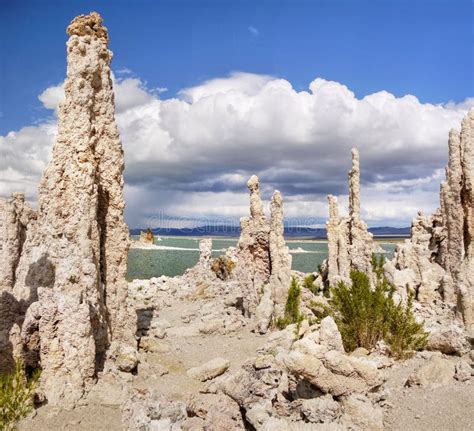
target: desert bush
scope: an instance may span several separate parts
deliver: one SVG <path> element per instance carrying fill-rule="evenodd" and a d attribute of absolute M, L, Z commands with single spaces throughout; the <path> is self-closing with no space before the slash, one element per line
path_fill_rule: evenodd
<path fill-rule="evenodd" d="M 17 422 L 22 418 L 29 414 L 33 407 L 33 399 L 34 393 L 40 373 L 35 373 L 28 379 L 23 365 L 20 361 L 16 361 L 14 371 L 10 374 L 4 376 L 0 376 L 0 430 L 14 430 Z"/>
<path fill-rule="evenodd" d="M 276 325 L 279 329 L 283 329 L 287 326 L 295 323 L 300 324 L 303 319 L 303 317 L 300 312 L 301 288 L 298 282 L 295 277 L 293 277 L 291 283 L 288 293 L 287 302 L 286 300 L 284 315 L 283 317 L 278 317 L 276 321 Z"/>
<path fill-rule="evenodd" d="M 352 351 L 359 347 L 363 347 L 369 350 L 374 348 L 379 340 L 383 340 L 390 346 L 391 352 L 394 356 L 399 358 L 407 356 L 415 350 L 419 350 L 426 345 L 428 333 L 424 332 L 422 323 L 416 323 L 412 308 L 414 298 L 410 298 L 406 304 L 401 303 L 395 303 L 393 296 L 395 290 L 385 277 L 383 271 L 384 257 L 373 258 L 373 272 L 375 276 L 375 286 L 371 287 L 368 275 L 358 271 L 352 271 L 350 275 L 353 286 L 340 282 L 337 287 L 331 289 L 332 297 L 329 302 L 329 308 L 322 311 L 333 316 L 341 334 L 346 351 Z"/>
<path fill-rule="evenodd" d="M 386 342 L 389 344 L 392 355 L 400 359 L 411 356 L 412 352 L 423 349 L 427 344 L 429 333 L 424 331 L 423 324 L 417 322 L 412 311 L 414 295 L 410 293 L 406 306 L 401 303 L 396 304 L 392 304 L 390 324 L 386 337 Z"/>
<path fill-rule="evenodd" d="M 230 276 L 232 272 L 235 267 L 235 262 L 231 259 L 225 256 L 220 256 L 216 258 L 211 262 L 211 269 L 216 275 L 219 279 L 223 280 L 227 280 Z"/>
<path fill-rule="evenodd" d="M 320 291 L 320 290 L 319 286 L 314 283 L 315 279 L 315 277 L 313 274 L 309 274 L 304 278 L 303 285 L 307 290 L 311 291 L 314 295 L 318 295 Z"/>

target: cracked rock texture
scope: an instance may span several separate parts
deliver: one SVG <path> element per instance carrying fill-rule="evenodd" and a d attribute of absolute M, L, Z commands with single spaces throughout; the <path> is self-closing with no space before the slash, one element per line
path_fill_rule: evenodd
<path fill-rule="evenodd" d="M 114 97 L 110 72 L 111 52 L 108 48 L 108 33 L 97 13 L 74 18 L 67 30 L 70 37 L 67 43 L 67 78 L 64 86 L 66 98 L 60 107 L 58 119 L 58 134 L 51 159 L 43 175 L 39 188 L 37 219 L 33 230 L 28 230 L 16 271 L 13 297 L 24 306 L 17 319 L 22 323 L 25 354 L 30 360 L 37 354 L 42 371 L 41 387 L 49 403 L 73 406 L 96 380 L 97 372 L 107 366 L 114 366 L 123 370 L 132 370 L 136 364 L 135 340 L 136 320 L 127 303 L 128 286 L 125 278 L 129 243 L 128 229 L 124 221 L 123 178 L 124 161 L 122 148 L 114 115 Z M 25 311 L 31 305 L 33 312 Z"/>
<path fill-rule="evenodd" d="M 336 286 L 341 281 L 350 284 L 350 270 L 356 270 L 372 274 L 372 253 L 381 251 L 379 246 L 375 242 L 360 214 L 360 166 L 358 149 L 352 148 L 352 168 L 349 172 L 349 217 L 340 217 L 337 197 L 328 195 L 329 207 L 329 219 L 327 223 L 328 253 L 328 259 L 323 265 L 325 269 L 322 280 L 329 286 Z"/>
<path fill-rule="evenodd" d="M 456 318 L 456 314 L 461 316 L 467 332 L 472 335 L 474 331 L 474 246 L 472 239 L 474 234 L 474 111 L 472 109 L 463 120 L 460 133 L 454 129 L 450 131 L 448 140 L 449 150 L 449 159 L 446 171 L 446 180 L 441 184 L 440 195 L 440 207 L 434 214 L 427 216 L 420 213 L 412 222 L 411 239 L 397 247 L 393 260 L 387 263 L 384 268 L 388 278 L 394 283 L 400 296 L 404 299 L 411 292 L 423 307 L 425 314 L 433 311 L 439 321 L 440 315 L 451 324 Z"/>

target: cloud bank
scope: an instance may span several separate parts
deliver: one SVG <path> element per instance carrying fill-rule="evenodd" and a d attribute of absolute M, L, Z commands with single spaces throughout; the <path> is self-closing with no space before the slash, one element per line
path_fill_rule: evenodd
<path fill-rule="evenodd" d="M 433 211 L 438 203 L 438 191 L 447 157 L 447 140 L 449 128 L 458 128 L 468 108 L 474 105 L 474 99 L 470 98 L 459 104 L 449 103 L 438 105 L 422 103 L 412 94 L 398 98 L 384 90 L 359 99 L 343 84 L 318 78 L 311 82 L 307 91 L 296 91 L 288 81 L 270 76 L 238 72 L 222 78 L 212 79 L 194 87 L 181 90 L 175 98 L 160 99 L 160 89 L 149 89 L 141 79 L 126 76 L 115 80 L 116 112 L 126 158 L 126 179 L 127 221 L 133 227 L 160 224 L 160 216 L 168 219 L 188 218 L 188 224 L 220 219 L 235 220 L 248 212 L 246 181 L 251 174 L 260 175 L 264 197 L 268 199 L 275 188 L 284 194 L 286 216 L 313 225 L 322 225 L 327 217 L 326 194 L 338 195 L 343 206 L 347 204 L 347 172 L 350 167 L 350 147 L 358 147 L 361 154 L 363 214 L 370 225 L 407 225 L 418 210 Z M 35 200 L 37 184 L 49 157 L 56 130 L 56 121 L 53 115 L 49 120 L 0 136 L 0 196 L 16 190 L 24 190 L 30 199 Z M 58 85 L 45 90 L 38 98 L 45 107 L 56 111 L 63 96 L 62 86 Z"/>

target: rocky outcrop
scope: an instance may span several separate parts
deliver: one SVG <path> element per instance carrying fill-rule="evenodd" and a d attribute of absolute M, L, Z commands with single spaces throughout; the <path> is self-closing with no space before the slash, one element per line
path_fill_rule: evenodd
<path fill-rule="evenodd" d="M 322 275 L 324 284 L 328 286 L 336 286 L 340 282 L 350 283 L 350 270 L 356 270 L 372 274 L 372 254 L 381 251 L 380 247 L 374 242 L 372 234 L 368 232 L 367 226 L 362 219 L 360 213 L 360 170 L 358 149 L 353 148 L 352 153 L 352 168 L 349 172 L 349 217 L 340 217 L 337 198 L 331 195 L 328 196 L 329 206 L 329 219 L 327 223 L 328 253 L 328 258 L 323 265 L 324 270 Z"/>
<path fill-rule="evenodd" d="M 238 404 L 223 394 L 196 394 L 191 396 L 186 400 L 172 400 L 158 394 L 154 391 L 135 391 L 124 404 L 122 410 L 122 421 L 127 430 L 135 431 L 162 430 L 178 431 L 183 430 L 212 430 L 245 431 L 245 427 Z"/>
<path fill-rule="evenodd" d="M 243 299 L 243 307 L 247 316 L 255 316 L 257 330 L 262 333 L 266 332 L 272 319 L 282 315 L 286 301 L 291 278 L 291 265 L 292 259 L 284 239 L 283 208 L 283 200 L 279 191 L 274 192 L 271 202 L 271 217 L 269 221 L 264 213 L 260 193 L 258 177 L 252 175 L 247 184 L 250 191 L 250 217 L 241 218 L 241 233 L 236 252 L 236 260 L 235 277 L 239 282 Z"/>
<path fill-rule="evenodd" d="M 275 191 L 272 197 L 271 204 L 271 215 L 269 241 L 271 264 L 271 273 L 269 281 L 271 288 L 274 305 L 274 314 L 276 317 L 283 316 L 286 301 L 291 280 L 291 272 L 292 258 L 286 245 L 284 237 L 283 201 L 280 191 Z"/>
<path fill-rule="evenodd" d="M 14 363 L 13 357 L 20 353 L 20 337 L 21 315 L 30 303 L 36 299 L 34 291 L 31 296 L 20 301 L 12 294 L 16 278 L 16 273 L 28 231 L 33 230 L 36 217 L 36 213 L 25 200 L 24 193 L 14 193 L 10 199 L 0 199 L 0 373 L 10 371 Z"/>
<path fill-rule="evenodd" d="M 348 250 L 349 246 L 348 241 L 349 234 L 347 221 L 340 217 L 337 197 L 330 195 L 328 196 L 329 208 L 329 219 L 326 224 L 328 244 L 327 272 L 326 281 L 330 286 L 336 286 L 341 281 L 346 283 L 350 283 L 350 263 Z"/>
<path fill-rule="evenodd" d="M 320 325 L 306 326 L 299 340 L 300 335 L 296 335 L 294 326 L 274 334 L 273 341 L 261 348 L 261 356 L 248 361 L 238 370 L 227 376 L 222 377 L 210 390 L 220 390 L 238 404 L 247 423 L 256 429 L 270 429 L 277 424 L 283 429 L 313 429 L 310 424 L 341 425 L 352 426 L 352 415 L 368 420 L 375 415 L 380 423 L 382 415 L 381 409 L 373 405 L 367 394 L 377 390 L 385 382 L 375 363 L 368 359 L 357 358 L 346 355 L 343 348 L 341 336 L 334 321 L 330 316 L 321 321 Z M 364 409 L 357 409 L 357 414 L 345 410 L 344 405 L 351 402 L 353 395 L 369 410 L 369 415 L 364 416 Z"/>
<path fill-rule="evenodd" d="M 53 149 L 52 159 L 45 170 L 39 187 L 37 219 L 33 230 L 28 230 L 17 269 L 13 296 L 25 305 L 18 318 L 23 321 L 23 337 L 29 358 L 34 358 L 36 352 L 42 371 L 40 384 L 49 404 L 74 405 L 94 382 L 98 371 L 111 366 L 128 371 L 136 366 L 136 319 L 127 304 L 128 285 L 125 278 L 129 243 L 128 229 L 124 221 L 123 178 L 124 161 L 122 148 L 114 115 L 114 98 L 110 73 L 111 52 L 108 48 L 108 33 L 97 13 L 74 18 L 67 30 L 70 37 L 67 43 L 67 77 L 64 88 L 66 97 L 59 110 L 57 139 Z"/>
<path fill-rule="evenodd" d="M 152 231 L 148 228 L 146 232 L 140 232 L 140 235 L 139 242 L 143 244 L 150 244 L 150 245 L 154 244 L 154 235 Z"/>
<path fill-rule="evenodd" d="M 260 190 L 258 177 L 254 175 L 249 180 L 247 184 L 250 192 L 250 217 L 244 217 L 240 219 L 241 232 L 236 251 L 237 265 L 235 269 L 235 275 L 239 282 L 241 287 L 244 300 L 244 308 L 248 315 L 253 315 L 255 312 L 260 300 L 260 294 L 264 285 L 268 283 L 271 271 L 270 244 L 269 245 L 270 224 L 264 213 L 263 206 L 260 195 Z"/>
<path fill-rule="evenodd" d="M 440 193 L 440 207 L 433 215 L 427 216 L 420 213 L 412 222 L 411 239 L 397 247 L 393 260 L 387 263 L 384 268 L 387 276 L 395 285 L 400 296 L 404 298 L 411 292 L 422 306 L 425 313 L 434 312 L 438 319 L 443 314 L 447 324 L 452 324 L 455 318 L 451 310 L 462 315 L 464 324 L 469 333 L 474 334 L 474 247 L 472 239 L 474 234 L 474 112 L 472 109 L 463 120 L 460 133 L 454 130 L 449 132 L 449 159 L 446 171 L 446 181 L 442 183 Z"/>

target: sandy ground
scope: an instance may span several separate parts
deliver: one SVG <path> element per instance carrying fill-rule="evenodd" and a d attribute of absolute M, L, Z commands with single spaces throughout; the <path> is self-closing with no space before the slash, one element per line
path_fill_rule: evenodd
<path fill-rule="evenodd" d="M 259 336 L 245 328 L 232 335 L 201 335 L 197 337 L 182 336 L 180 329 L 172 329 L 170 334 L 160 343 L 161 348 L 159 353 L 146 354 L 147 365 L 133 379 L 133 386 L 153 388 L 161 393 L 174 398 L 182 398 L 203 388 L 205 384 L 192 379 L 185 374 L 187 370 L 217 357 L 223 357 L 231 362 L 231 370 L 237 369 L 246 359 L 255 355 L 256 349 L 265 342 L 267 336 Z M 460 383 L 454 380 L 451 385 L 433 389 L 405 388 L 404 384 L 408 376 L 424 361 L 420 358 L 415 358 L 385 370 L 387 381 L 385 385 L 387 396 L 384 409 L 385 429 L 393 431 L 420 431 L 424 430 L 461 431 L 474 429 L 474 382 Z M 44 430 L 71 430 L 96 431 L 122 430 L 120 407 L 111 405 L 107 406 L 92 402 L 73 411 L 58 411 L 46 405 L 38 409 L 33 415 L 20 423 L 19 429 L 35 431 Z M 168 321 L 173 328 L 187 328 L 181 320 L 181 316 L 186 315 L 202 306 L 202 302 L 176 301 L 161 311 L 159 317 Z M 168 374 L 159 375 L 164 368 L 168 369 Z M 459 359 L 453 358 L 453 363 Z"/>

